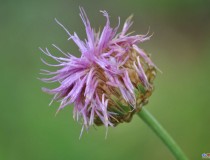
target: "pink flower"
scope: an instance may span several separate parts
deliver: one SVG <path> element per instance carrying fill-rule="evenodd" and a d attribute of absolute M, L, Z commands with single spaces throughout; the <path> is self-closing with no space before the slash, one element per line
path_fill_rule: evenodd
<path fill-rule="evenodd" d="M 148 35 L 132 35 L 127 32 L 133 23 L 130 16 L 125 22 L 122 31 L 117 34 L 118 26 L 114 28 L 111 28 L 108 14 L 106 11 L 101 11 L 106 19 L 106 24 L 101 32 L 95 32 L 91 25 L 83 8 L 80 8 L 80 16 L 84 24 L 87 36 L 87 38 L 83 42 L 76 33 L 70 34 L 66 28 L 61 23 L 56 20 L 57 23 L 66 31 L 69 36 L 68 40 L 73 40 L 78 47 L 82 57 L 78 58 L 68 53 L 64 53 L 61 49 L 54 45 L 65 57 L 55 57 L 46 49 L 41 51 L 59 63 L 54 65 L 46 63 L 43 59 L 44 63 L 50 66 L 60 67 L 54 72 L 43 70 L 44 73 L 50 77 L 41 79 L 45 82 L 59 82 L 59 87 L 52 89 L 42 89 L 46 92 L 54 95 L 53 100 L 60 100 L 60 105 L 58 111 L 71 104 L 74 104 L 73 116 L 75 120 L 80 121 L 86 129 L 95 124 L 98 125 L 103 125 L 107 128 L 110 126 L 115 126 L 122 122 L 129 122 L 131 119 L 133 114 L 139 111 L 143 105 L 147 103 L 148 99 L 152 92 L 153 88 L 153 80 L 156 74 L 156 67 L 147 54 L 136 45 L 149 39 Z"/>

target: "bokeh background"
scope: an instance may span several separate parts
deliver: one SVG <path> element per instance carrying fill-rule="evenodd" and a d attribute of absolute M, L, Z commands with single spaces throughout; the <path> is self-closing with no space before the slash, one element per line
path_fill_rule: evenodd
<path fill-rule="evenodd" d="M 109 129 L 108 137 L 106 140 L 104 127 L 91 128 L 88 134 L 84 133 L 83 138 L 79 140 L 81 125 L 75 122 L 72 117 L 72 106 L 64 109 L 55 117 L 55 113 L 59 104 L 54 102 L 50 108 L 48 105 L 52 97 L 42 92 L 41 86 L 53 87 L 57 84 L 45 84 L 38 80 L 40 69 L 48 68 L 40 62 L 40 57 L 45 57 L 37 47 L 48 47 L 53 53 L 54 49 L 50 44 L 56 44 L 65 51 L 79 55 L 78 49 L 71 42 L 67 41 L 67 35 L 54 21 L 55 16 L 67 27 L 71 33 L 75 31 L 83 38 L 85 37 L 84 27 L 79 16 L 79 5 L 84 7 L 93 26 L 97 29 L 105 24 L 105 19 L 98 10 L 107 10 L 110 15 L 112 26 L 117 25 L 117 17 L 120 16 L 122 23 L 130 14 L 134 14 L 134 26 L 130 29 L 142 34 L 147 32 L 150 26 L 150 33 L 154 33 L 151 40 L 139 45 L 152 55 L 152 59 L 163 72 L 158 74 L 155 83 L 156 88 L 147 107 L 150 111 L 162 124 L 180 145 L 191 160 L 200 160 L 202 153 L 210 153 L 210 55 L 210 0 L 191 1 L 183 0 L 169 1 L 161 0 L 157 1 L 135 0 L 131 1 L 121 0 L 94 1 L 68 0 L 0 0 L 0 97 L 1 101 L 0 110 L 0 160 L 61 160 L 80 159 L 93 160 L 97 159 L 104 160 L 128 159 L 133 160 L 141 159 L 146 160 L 156 159 L 165 160 L 174 160 L 173 156 L 160 140 L 136 115 L 130 124 L 122 124 L 114 128 Z"/>

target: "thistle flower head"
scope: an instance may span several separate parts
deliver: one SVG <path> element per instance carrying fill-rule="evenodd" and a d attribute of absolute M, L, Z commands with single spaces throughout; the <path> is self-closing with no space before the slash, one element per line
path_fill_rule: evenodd
<path fill-rule="evenodd" d="M 54 72 L 43 70 L 43 72 L 50 77 L 42 78 L 43 81 L 48 82 L 59 82 L 59 87 L 52 89 L 42 89 L 46 92 L 54 95 L 53 100 L 57 100 L 61 102 L 58 111 L 71 104 L 74 104 L 73 116 L 75 120 L 80 121 L 87 130 L 92 125 L 115 126 L 120 123 L 130 121 L 134 113 L 140 111 L 142 106 L 147 103 L 148 99 L 152 92 L 153 88 L 153 83 L 156 73 L 156 67 L 147 54 L 140 48 L 137 45 L 149 39 L 151 36 L 143 35 L 132 35 L 127 32 L 133 23 L 130 16 L 125 22 L 122 31 L 117 34 L 118 26 L 114 28 L 111 28 L 108 13 L 105 11 L 101 11 L 103 15 L 106 19 L 106 23 L 101 33 L 96 31 L 92 28 L 85 12 L 81 7 L 80 10 L 80 16 L 84 24 L 87 36 L 87 38 L 83 42 L 76 33 L 70 34 L 66 28 L 61 23 L 56 20 L 59 25 L 66 31 L 69 37 L 68 39 L 73 41 L 78 47 L 81 53 L 81 57 L 78 58 L 68 53 L 64 53 L 61 49 L 54 45 L 59 51 L 63 53 L 64 57 L 57 57 L 52 55 L 47 49 L 41 51 L 59 63 L 54 65 L 48 63 L 43 60 L 44 63 L 50 66 L 60 67 Z"/>

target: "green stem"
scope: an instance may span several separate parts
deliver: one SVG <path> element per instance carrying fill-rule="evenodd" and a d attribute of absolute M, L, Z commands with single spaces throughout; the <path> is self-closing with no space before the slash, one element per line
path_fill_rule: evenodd
<path fill-rule="evenodd" d="M 140 118 L 150 127 L 163 142 L 168 148 L 176 158 L 178 160 L 188 160 L 188 159 L 177 144 L 167 132 L 153 116 L 152 116 L 143 106 L 141 111 L 137 113 Z"/>

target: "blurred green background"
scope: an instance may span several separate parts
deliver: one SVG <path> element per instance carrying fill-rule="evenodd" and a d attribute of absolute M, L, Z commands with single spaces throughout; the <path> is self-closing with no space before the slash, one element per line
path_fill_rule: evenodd
<path fill-rule="evenodd" d="M 156 159 L 161 160 L 174 160 L 173 156 L 158 138 L 136 115 L 130 124 L 122 124 L 114 128 L 109 129 L 108 137 L 105 141 L 105 131 L 104 127 L 91 128 L 87 135 L 86 131 L 80 141 L 79 137 L 81 126 L 72 119 L 72 107 L 68 107 L 60 112 L 56 117 L 54 116 L 59 103 L 54 103 L 50 108 L 48 105 L 52 97 L 42 92 L 40 88 L 44 86 L 51 87 L 55 85 L 45 84 L 38 80 L 40 68 L 47 68 L 39 59 L 44 56 L 37 47 L 47 47 L 54 52 L 52 45 L 54 43 L 64 50 L 79 55 L 78 49 L 71 42 L 67 41 L 67 35 L 54 21 L 55 17 L 63 23 L 71 32 L 76 31 L 81 37 L 85 37 L 84 27 L 79 16 L 79 6 L 84 7 L 93 26 L 97 29 L 105 24 L 105 19 L 98 10 L 108 10 L 113 27 L 117 24 L 117 17 L 120 16 L 122 23 L 130 14 L 134 14 L 134 24 L 132 28 L 136 33 L 145 34 L 150 26 L 150 32 L 155 34 L 151 39 L 140 46 L 152 55 L 152 59 L 163 72 L 158 74 L 155 83 L 156 88 L 147 107 L 151 112 L 162 124 L 180 145 L 191 160 L 200 160 L 202 153 L 210 153 L 210 80 L 210 1 L 206 0 L 196 1 L 179 0 L 175 1 L 156 1 L 136 0 L 130 1 L 120 0 L 94 1 L 88 0 L 84 1 L 78 0 L 34 0 L 0 0 L 0 78 L 0 95 L 1 99 L 0 114 L 0 160 L 61 160 L 80 159 L 93 160 L 97 159 L 104 160 L 128 159 L 133 160 L 141 159 L 146 160 Z"/>

